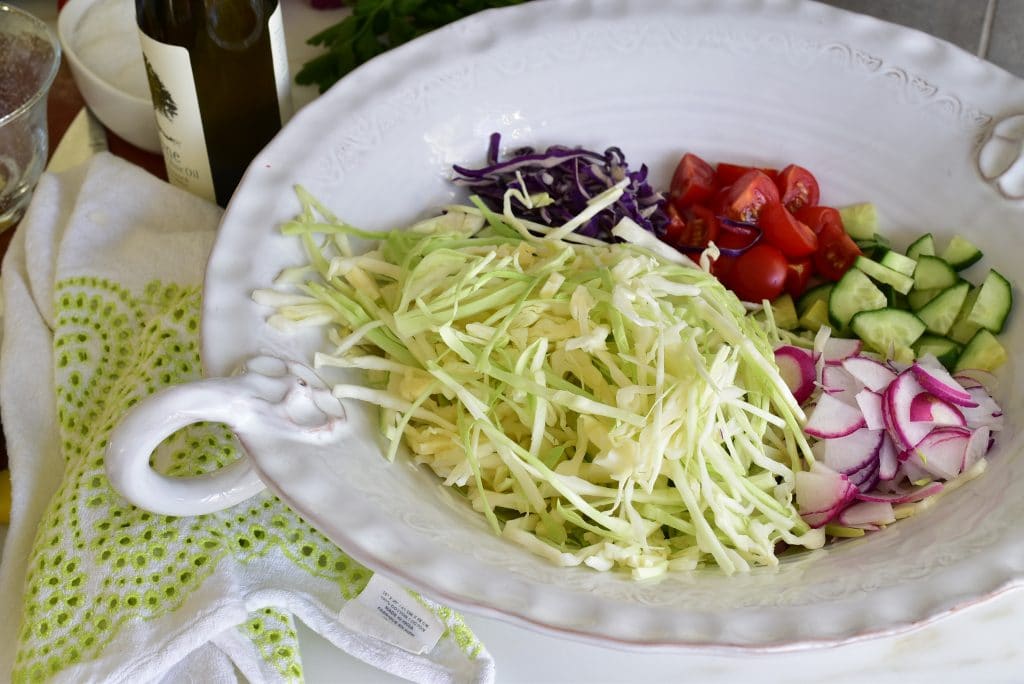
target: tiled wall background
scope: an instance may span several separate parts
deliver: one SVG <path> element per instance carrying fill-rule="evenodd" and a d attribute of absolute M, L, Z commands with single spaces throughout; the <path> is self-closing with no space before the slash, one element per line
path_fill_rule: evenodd
<path fill-rule="evenodd" d="M 972 53 L 983 57 L 1019 76 L 1024 77 L 1024 0 L 821 0 L 829 5 L 873 16 L 884 20 L 922 30 L 955 44 Z"/>

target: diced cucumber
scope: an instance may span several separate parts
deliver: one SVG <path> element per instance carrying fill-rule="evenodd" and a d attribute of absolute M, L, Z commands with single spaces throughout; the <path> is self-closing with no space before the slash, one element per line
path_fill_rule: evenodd
<path fill-rule="evenodd" d="M 929 289 L 945 289 L 954 285 L 959 279 L 954 269 L 942 259 L 934 256 L 920 255 L 918 259 L 913 278 L 915 288 L 920 290 Z"/>
<path fill-rule="evenodd" d="M 981 327 L 980 325 L 969 320 L 969 316 L 972 311 L 980 290 L 979 288 L 973 288 L 968 294 L 954 323 L 948 335 L 952 339 L 961 344 L 967 344 Z"/>
<path fill-rule="evenodd" d="M 868 239 L 860 239 L 854 240 L 855 244 L 860 248 L 863 254 L 872 258 L 887 251 L 890 247 L 890 241 L 879 233 Z"/>
<path fill-rule="evenodd" d="M 968 321 L 995 333 L 1001 333 L 1010 309 L 1012 305 L 1012 289 L 1008 280 L 994 269 L 989 271 L 981 285 L 975 302 L 967 317 Z"/>
<path fill-rule="evenodd" d="M 868 240 L 877 234 L 879 225 L 876 206 L 871 203 L 859 203 L 843 207 L 838 209 L 843 222 L 843 226 L 849 236 L 855 240 Z"/>
<path fill-rule="evenodd" d="M 1000 343 L 992 332 L 986 329 L 980 329 L 971 339 L 964 348 L 953 370 L 978 369 L 988 371 L 993 371 L 1003 364 L 1007 358 L 1006 350 Z"/>
<path fill-rule="evenodd" d="M 983 255 L 979 249 L 961 236 L 955 235 L 950 241 L 945 250 L 941 253 L 941 258 L 947 262 L 951 267 L 958 271 L 962 270 L 972 265 L 980 260 Z"/>
<path fill-rule="evenodd" d="M 831 292 L 829 299 L 829 317 L 837 332 L 842 333 L 847 331 L 851 319 L 858 313 L 876 309 L 882 309 L 886 307 L 887 299 L 884 293 L 871 280 L 863 271 L 851 267 L 835 285 Z"/>
<path fill-rule="evenodd" d="M 886 309 L 863 311 L 853 316 L 850 325 L 852 331 L 867 345 L 879 353 L 890 357 L 905 356 L 904 348 L 909 349 L 925 331 L 925 324 L 913 313 L 901 309 L 886 308 Z"/>
<path fill-rule="evenodd" d="M 799 317 L 799 325 L 808 330 L 816 331 L 825 326 L 830 325 L 827 299 L 818 299 Z"/>
<path fill-rule="evenodd" d="M 792 330 L 798 327 L 798 317 L 792 297 L 788 294 L 784 293 L 771 302 L 772 314 L 776 326 L 781 329 L 786 330 Z"/>
<path fill-rule="evenodd" d="M 937 296 L 937 295 L 944 290 L 936 288 L 937 289 L 928 289 L 924 290 L 914 289 L 908 294 L 908 304 L 912 310 L 917 311 Z"/>
<path fill-rule="evenodd" d="M 863 256 L 858 256 L 853 265 L 878 282 L 892 286 L 896 291 L 904 294 L 908 293 L 914 285 L 914 279 L 868 258 Z"/>
<path fill-rule="evenodd" d="M 928 331 L 938 335 L 946 335 L 950 331 L 960 312 L 971 287 L 968 282 L 964 281 L 944 290 L 920 309 L 916 310 L 916 314 L 925 324 Z"/>
<path fill-rule="evenodd" d="M 796 304 L 798 314 L 802 316 L 818 301 L 823 301 L 827 304 L 829 296 L 835 283 L 827 282 L 809 289 L 799 298 Z"/>
<path fill-rule="evenodd" d="M 906 251 L 906 257 L 916 260 L 922 255 L 931 256 L 935 256 L 935 246 L 934 239 L 931 233 L 926 233 L 910 244 Z"/>
<path fill-rule="evenodd" d="M 908 295 L 900 292 L 890 286 L 886 286 L 882 288 L 886 294 L 889 307 L 894 308 L 909 309 Z"/>
<path fill-rule="evenodd" d="M 952 370 L 955 366 L 961 354 L 962 346 L 949 338 L 925 333 L 920 337 L 913 347 L 918 358 L 927 354 L 933 354 L 947 369 Z"/>
<path fill-rule="evenodd" d="M 888 250 L 881 258 L 879 262 L 880 264 L 907 276 L 913 276 L 916 266 L 916 260 L 903 255 L 893 250 Z"/>

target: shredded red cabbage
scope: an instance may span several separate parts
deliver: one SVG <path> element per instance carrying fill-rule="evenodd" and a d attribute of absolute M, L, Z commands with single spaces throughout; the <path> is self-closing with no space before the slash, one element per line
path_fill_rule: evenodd
<path fill-rule="evenodd" d="M 628 217 L 644 228 L 661 237 L 667 222 L 663 196 L 652 188 L 647 181 L 648 170 L 645 164 L 636 171 L 630 171 L 622 151 L 617 147 L 610 147 L 603 154 L 591 150 L 554 145 L 540 152 L 531 147 L 514 149 L 506 160 L 497 161 L 501 135 L 494 132 L 490 137 L 486 166 L 477 170 L 454 165 L 455 184 L 468 188 L 493 210 L 501 211 L 506 192 L 511 189 L 521 189 L 524 183 L 528 194 L 547 193 L 554 202 L 546 206 L 528 209 L 514 198 L 512 204 L 518 216 L 544 225 L 558 226 L 567 222 L 586 208 L 588 201 L 628 176 L 630 181 L 619 200 L 577 229 L 577 233 L 610 242 L 618 241 L 610 231 L 623 217 Z"/>

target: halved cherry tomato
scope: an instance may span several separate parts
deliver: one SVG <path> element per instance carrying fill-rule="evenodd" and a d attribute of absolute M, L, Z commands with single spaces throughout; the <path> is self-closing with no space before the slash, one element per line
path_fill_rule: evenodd
<path fill-rule="evenodd" d="M 841 231 L 845 232 L 843 225 L 841 216 L 837 210 L 831 207 L 823 206 L 806 206 L 797 210 L 794 214 L 795 218 L 809 227 L 816 235 L 820 234 L 826 225 L 831 225 L 837 228 Z"/>
<path fill-rule="evenodd" d="M 820 195 L 819 186 L 814 176 L 806 169 L 791 163 L 779 172 L 776 182 L 782 204 L 793 213 L 803 207 L 817 205 Z"/>
<path fill-rule="evenodd" d="M 758 170 L 753 170 L 747 172 L 731 185 L 723 199 L 725 215 L 732 219 L 748 222 L 755 222 L 763 206 L 770 202 L 779 202 L 779 197 L 777 188 L 770 178 L 764 173 Z"/>
<path fill-rule="evenodd" d="M 757 222 L 764 232 L 764 239 L 769 243 L 780 249 L 788 259 L 800 259 L 811 255 L 818 249 L 818 241 L 816 235 L 804 224 L 797 220 L 781 202 L 768 202 L 761 210 Z"/>
<path fill-rule="evenodd" d="M 768 176 L 774 181 L 778 172 L 774 169 L 739 165 L 727 163 L 719 163 L 717 166 L 716 174 L 719 185 L 724 187 L 734 183 L 747 172 L 754 170 L 760 170 Z"/>
<path fill-rule="evenodd" d="M 676 168 L 671 181 L 669 193 L 669 202 L 681 212 L 695 204 L 701 203 L 713 196 L 718 187 L 714 169 L 705 161 L 692 153 L 686 153 L 681 159 Z"/>
<path fill-rule="evenodd" d="M 708 242 L 716 238 L 718 231 L 718 221 L 713 212 L 708 208 L 698 205 L 690 207 L 683 216 L 669 203 L 665 210 L 670 219 L 666 227 L 663 241 L 682 251 L 701 249 L 707 246 Z"/>
<path fill-rule="evenodd" d="M 787 266 L 787 272 L 784 286 L 785 292 L 794 298 L 801 296 L 806 290 L 814 269 L 810 258 L 797 261 L 790 261 Z"/>
<path fill-rule="evenodd" d="M 760 239 L 756 227 L 747 227 L 732 225 L 728 222 L 718 222 L 715 243 L 721 250 L 739 250 L 747 248 Z M 732 289 L 732 283 L 731 279 L 738 257 L 723 253 L 712 265 L 711 272 L 727 287 Z"/>
<path fill-rule="evenodd" d="M 819 248 L 813 257 L 814 268 L 818 275 L 829 280 L 838 281 L 842 276 L 853 264 L 856 259 L 862 252 L 845 231 L 833 224 L 825 224 L 818 236 Z"/>
<path fill-rule="evenodd" d="M 774 299 L 780 295 L 784 289 L 788 267 L 787 261 L 781 251 L 769 244 L 758 243 L 737 258 L 730 280 L 730 287 L 740 299 L 751 302 L 759 302 L 764 299 Z"/>

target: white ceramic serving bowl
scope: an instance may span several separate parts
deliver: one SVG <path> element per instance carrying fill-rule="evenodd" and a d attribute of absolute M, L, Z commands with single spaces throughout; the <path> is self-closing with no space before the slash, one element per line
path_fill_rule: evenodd
<path fill-rule="evenodd" d="M 88 107 L 102 123 L 114 133 L 133 145 L 147 151 L 157 152 L 161 150 L 154 113 L 150 97 L 130 92 L 103 78 L 98 72 L 95 64 L 88 63 L 79 51 L 76 33 L 86 13 L 101 0 L 69 0 L 58 15 L 58 34 L 74 80 Z M 123 35 L 117 39 L 129 39 Z M 138 40 L 133 34 L 130 39 Z"/>
<path fill-rule="evenodd" d="M 985 265 L 1024 283 L 1022 157 L 1024 81 L 930 36 L 800 0 L 538 0 L 512 9 L 482 13 L 402 47 L 360 68 L 299 114 L 254 161 L 227 210 L 207 272 L 202 335 L 203 364 L 208 376 L 228 376 L 254 356 L 277 356 L 308 365 L 325 340 L 319 330 L 289 336 L 266 325 L 269 310 L 253 302 L 250 294 L 305 258 L 298 240 L 280 235 L 276 227 L 299 210 L 291 187 L 300 183 L 347 221 L 369 230 L 405 225 L 459 196 L 449 182 L 451 163 L 480 163 L 491 131 L 502 132 L 507 147 L 556 143 L 622 147 L 633 166 L 646 162 L 661 188 L 684 150 L 717 160 L 766 166 L 798 162 L 817 173 L 826 203 L 876 202 L 885 232 L 898 243 L 928 229 L 941 240 L 962 231 L 986 251 Z M 492 535 L 480 517 L 422 468 L 383 460 L 373 410 L 346 401 L 344 422 L 299 367 L 261 361 L 239 380 L 219 378 L 173 390 L 133 413 L 107 461 L 114 485 L 137 501 L 166 512 L 188 513 L 236 502 L 266 484 L 356 559 L 444 602 L 555 633 L 612 644 L 658 648 L 787 649 L 847 641 L 912 628 L 1019 583 L 1024 576 L 1024 460 L 1019 458 L 1024 401 L 1020 395 L 1024 326 L 1016 313 L 1002 339 L 1010 353 L 999 397 L 1009 418 L 985 475 L 951 493 L 925 512 L 866 537 L 786 559 L 779 567 L 726 578 L 714 570 L 675 574 L 647 584 L 584 568 L 558 568 Z M 251 458 L 212 481 L 167 481 L 147 470 L 148 450 L 165 432 L 205 414 L 233 425 Z M 320 374 L 328 384 L 346 377 L 325 368 Z"/>

